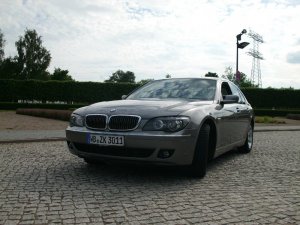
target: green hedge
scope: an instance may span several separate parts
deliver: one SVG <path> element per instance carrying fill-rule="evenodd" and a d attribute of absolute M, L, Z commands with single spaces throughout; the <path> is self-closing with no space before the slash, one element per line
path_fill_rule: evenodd
<path fill-rule="evenodd" d="M 0 102 L 0 110 L 15 110 L 19 108 L 30 108 L 47 109 L 51 109 L 68 110 L 73 110 L 84 106 L 87 104 L 43 104 L 25 103 L 20 103 L 4 102 Z"/>
<path fill-rule="evenodd" d="M 282 109 L 280 110 L 264 109 L 254 109 L 255 116 L 263 116 L 280 117 L 286 117 L 288 113 L 289 114 L 300 114 L 300 110 L 291 110 L 285 109 L 287 110 Z"/>
<path fill-rule="evenodd" d="M 278 109 L 282 108 L 287 109 L 291 109 L 295 108 L 300 109 L 300 90 L 286 89 L 269 89 L 249 88 L 244 88 L 242 90 L 248 100 L 254 108 L 273 108 Z"/>
<path fill-rule="evenodd" d="M 112 83 L 86 82 L 60 81 L 44 81 L 30 80 L 26 81 L 14 80 L 0 80 L 0 101 L 5 102 L 10 102 L 20 100 L 54 101 L 76 102 L 91 103 L 95 102 L 111 100 L 120 99 L 122 95 L 130 93 L 133 90 L 139 86 L 135 84 L 123 83 L 114 84 Z"/>
<path fill-rule="evenodd" d="M 18 100 L 23 100 L 52 101 L 52 102 L 57 101 L 81 103 L 85 103 L 85 104 L 104 101 L 120 99 L 122 95 L 126 95 L 138 87 L 138 84 L 122 83 L 114 83 L 86 82 L 58 81 L 43 81 L 31 80 L 27 81 L 13 80 L 0 80 L 0 102 L 15 102 Z M 282 89 L 269 89 L 247 88 L 242 90 L 247 98 L 254 108 L 272 108 L 279 109 L 281 108 L 286 109 L 295 108 L 300 109 L 300 90 Z"/>
<path fill-rule="evenodd" d="M 72 111 L 76 109 L 84 106 L 88 104 L 44 104 L 24 103 L 18 103 L 4 102 L 0 102 L 0 110 L 15 110 L 19 108 L 46 109 L 70 110 Z M 268 109 L 254 109 L 255 115 L 258 116 L 280 116 L 284 117 L 288 114 L 300 114 L 300 109 L 293 109 L 295 110 L 289 109 L 274 109 L 276 110 Z"/>

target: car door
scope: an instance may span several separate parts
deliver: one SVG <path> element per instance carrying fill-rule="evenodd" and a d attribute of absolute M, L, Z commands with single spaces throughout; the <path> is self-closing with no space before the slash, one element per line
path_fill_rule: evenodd
<path fill-rule="evenodd" d="M 218 131 L 218 142 L 217 148 L 222 148 L 227 146 L 231 144 L 232 143 L 233 133 L 235 133 L 235 119 L 236 121 L 235 115 L 235 111 L 236 107 L 235 104 L 222 104 L 224 105 L 220 105 L 220 109 L 216 111 L 216 116 Z M 222 82 L 221 87 L 221 93 L 220 95 L 221 99 L 219 100 L 223 100 L 223 96 L 227 95 L 231 95 L 232 93 L 229 85 L 228 82 Z"/>
<path fill-rule="evenodd" d="M 235 142 L 240 141 L 244 139 L 246 132 L 247 134 L 249 124 L 250 112 L 246 103 L 246 101 L 240 90 L 237 86 L 230 82 L 229 84 L 233 95 L 237 95 L 239 97 L 239 101 L 236 105 L 235 103 L 235 110 L 234 108 L 235 113 L 236 125 L 236 130 L 234 133 L 233 141 Z"/>

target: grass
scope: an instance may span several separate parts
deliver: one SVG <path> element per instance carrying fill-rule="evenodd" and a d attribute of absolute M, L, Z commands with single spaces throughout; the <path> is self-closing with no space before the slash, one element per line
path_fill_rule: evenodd
<path fill-rule="evenodd" d="M 268 116 L 256 116 L 255 118 L 255 122 L 258 123 L 273 124 L 285 124 L 285 121 L 284 120 L 276 119 L 272 117 Z"/>

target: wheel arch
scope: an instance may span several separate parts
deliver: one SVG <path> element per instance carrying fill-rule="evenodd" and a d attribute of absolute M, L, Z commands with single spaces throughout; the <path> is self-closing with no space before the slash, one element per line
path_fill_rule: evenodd
<path fill-rule="evenodd" d="M 252 118 L 251 123 L 252 128 L 254 129 L 255 123 L 254 118 Z"/>
<path fill-rule="evenodd" d="M 202 121 L 200 128 L 201 130 L 201 128 L 204 124 L 208 124 L 210 126 L 209 141 L 209 147 L 208 160 L 214 159 L 213 158 L 216 150 L 217 138 L 217 130 L 216 126 L 215 121 L 213 118 L 208 116 L 209 117 L 204 118 Z"/>

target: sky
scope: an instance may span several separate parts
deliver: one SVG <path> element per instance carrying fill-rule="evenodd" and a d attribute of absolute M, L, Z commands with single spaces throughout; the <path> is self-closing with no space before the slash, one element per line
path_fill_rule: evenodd
<path fill-rule="evenodd" d="M 173 77 L 202 77 L 208 72 L 214 72 L 221 76 L 224 72 L 226 67 L 231 66 L 235 72 L 236 60 L 236 36 L 244 29 L 258 33 L 263 37 L 264 42 L 258 46 L 265 60 L 260 60 L 262 87 L 292 87 L 300 90 L 300 0 L 162 0 L 60 0 L 0 0 L 0 27 L 6 40 L 5 51 L 6 57 L 16 55 L 15 43 L 26 29 L 34 29 L 42 36 L 43 44 L 50 52 L 52 57 L 49 71 L 53 72 L 54 68 L 68 69 L 71 76 L 79 81 L 104 81 L 114 72 L 118 70 L 131 71 L 135 73 L 137 81 L 144 79 L 162 79 L 168 73 Z M 252 39 L 244 33 L 241 40 L 251 43 L 247 47 L 239 51 L 239 70 L 251 77 L 252 57 L 247 54 L 253 46 Z"/>

